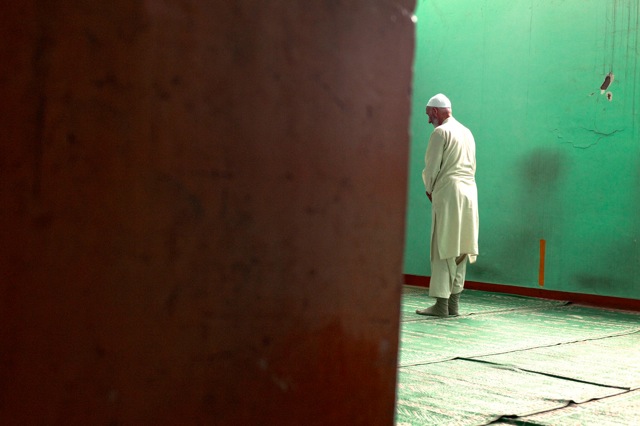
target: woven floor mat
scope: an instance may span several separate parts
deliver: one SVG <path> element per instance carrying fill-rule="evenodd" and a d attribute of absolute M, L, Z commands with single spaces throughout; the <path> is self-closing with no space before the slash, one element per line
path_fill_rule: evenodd
<path fill-rule="evenodd" d="M 400 426 L 409 425 L 482 425 L 495 421 L 504 416 L 526 416 L 530 414 L 565 407 L 573 401 L 580 402 L 596 398 L 600 398 L 624 392 L 624 390 L 571 381 L 494 365 L 462 360 L 454 360 L 446 362 L 399 369 L 398 401 L 396 408 L 396 424 Z"/>
<path fill-rule="evenodd" d="M 560 377 L 608 386 L 614 386 L 631 390 L 640 388 L 640 333 L 624 335 L 541 348 L 532 349 L 524 351 L 476 358 L 483 361 L 516 367 L 522 369 Z"/>
<path fill-rule="evenodd" d="M 401 323 L 400 338 L 400 357 L 399 366 L 404 366 L 435 362 L 456 358 L 467 358 L 485 356 L 541 347 L 634 333 L 640 330 L 640 315 L 632 313 L 604 310 L 573 305 L 523 311 L 507 311 L 488 315 L 466 316 L 423 321 L 413 321 Z"/>
<path fill-rule="evenodd" d="M 626 426 L 638 424 L 640 420 L 640 389 L 626 393 L 577 405 L 573 404 L 568 407 L 534 415 L 513 419 L 504 419 L 491 424 L 500 425 L 528 425 L 551 426 L 578 425 L 617 426 Z"/>

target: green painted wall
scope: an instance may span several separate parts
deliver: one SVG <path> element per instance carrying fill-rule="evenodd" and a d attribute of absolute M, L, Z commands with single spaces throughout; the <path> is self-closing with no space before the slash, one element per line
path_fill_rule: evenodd
<path fill-rule="evenodd" d="M 429 276 L 428 246 L 431 210 L 421 181 L 424 153 L 432 128 L 424 114 L 424 106 L 431 95 L 442 91 L 452 99 L 454 116 L 474 132 L 477 148 L 477 178 L 480 207 L 480 258 L 468 271 L 468 280 L 538 288 L 540 239 L 546 240 L 545 289 L 640 299 L 640 250 L 637 243 L 640 235 L 640 116 L 639 1 L 607 0 L 520 1 L 506 0 L 420 0 L 416 10 L 417 43 L 414 74 L 405 261 L 405 274 Z M 599 90 L 608 72 L 613 71 L 615 78 L 609 88 L 611 100 Z"/>

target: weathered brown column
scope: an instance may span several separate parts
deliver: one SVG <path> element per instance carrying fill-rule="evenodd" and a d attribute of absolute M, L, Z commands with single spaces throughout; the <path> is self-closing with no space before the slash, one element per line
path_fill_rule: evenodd
<path fill-rule="evenodd" d="M 293 425 L 392 424 L 396 370 L 406 174 L 411 63 L 413 51 L 412 0 L 298 1 L 97 0 L 3 2 L 0 17 L 0 94 L 0 221 L 0 416 L 5 424 L 234 424 Z"/>

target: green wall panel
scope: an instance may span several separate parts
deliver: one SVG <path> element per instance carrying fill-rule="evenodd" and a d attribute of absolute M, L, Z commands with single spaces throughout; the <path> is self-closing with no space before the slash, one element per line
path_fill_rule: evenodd
<path fill-rule="evenodd" d="M 637 242 L 640 231 L 640 142 L 638 135 L 640 120 L 640 88 L 639 1 L 610 0 L 518 1 L 506 0 L 425 0 L 417 2 L 417 33 L 411 123 L 412 140 L 409 173 L 405 274 L 430 275 L 428 253 L 431 209 L 421 181 L 425 150 L 431 129 L 423 109 L 430 96 L 441 91 L 452 99 L 454 116 L 472 130 L 476 138 L 478 167 L 477 174 L 480 208 L 480 258 L 468 271 L 468 280 L 528 287 L 538 287 L 540 239 L 546 240 L 545 288 L 552 290 L 640 298 L 640 250 Z M 608 89 L 611 99 L 599 89 L 609 71 L 616 76 Z"/>

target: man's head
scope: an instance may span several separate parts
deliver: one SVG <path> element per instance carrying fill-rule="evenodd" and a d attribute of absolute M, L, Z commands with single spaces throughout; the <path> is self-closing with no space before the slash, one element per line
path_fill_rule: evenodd
<path fill-rule="evenodd" d="M 443 123 L 446 119 L 450 117 L 452 113 L 451 104 L 450 100 L 446 96 L 442 94 L 437 94 L 430 99 L 427 104 L 426 109 L 426 113 L 429 118 L 429 123 L 433 124 L 434 127 L 437 127 Z"/>

